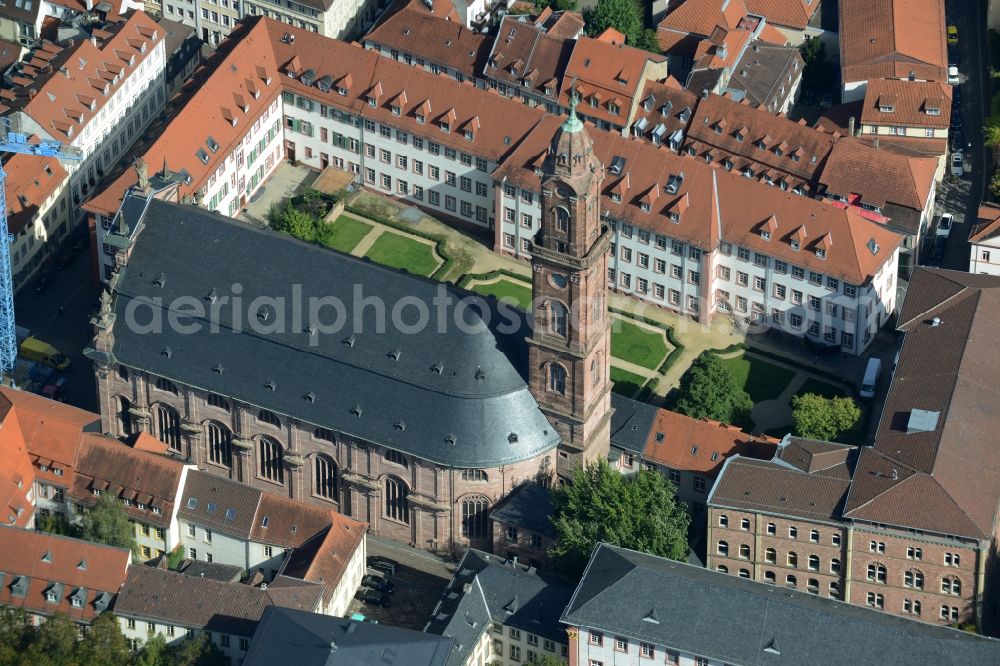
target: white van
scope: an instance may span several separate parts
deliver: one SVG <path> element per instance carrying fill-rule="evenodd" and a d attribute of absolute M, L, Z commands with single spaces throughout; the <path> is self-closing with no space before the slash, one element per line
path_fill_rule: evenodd
<path fill-rule="evenodd" d="M 873 357 L 869 359 L 864 375 L 859 393 L 862 398 L 874 398 L 881 370 L 881 359 Z"/>

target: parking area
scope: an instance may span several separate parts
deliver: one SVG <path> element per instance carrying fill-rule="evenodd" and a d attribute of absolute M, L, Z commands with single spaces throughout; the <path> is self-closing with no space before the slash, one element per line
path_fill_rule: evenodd
<path fill-rule="evenodd" d="M 395 586 L 395 591 L 389 595 L 390 603 L 387 608 L 365 603 L 356 598 L 351 602 L 350 611 L 362 614 L 384 624 L 422 631 L 454 570 L 453 564 L 403 545 L 396 544 L 368 535 L 368 557 L 388 557 L 398 564 L 395 575 L 384 577 Z"/>
<path fill-rule="evenodd" d="M 97 411 L 97 397 L 92 363 L 83 356 L 82 351 L 90 342 L 93 331 L 89 320 L 100 291 L 91 285 L 89 249 L 71 256 L 68 264 L 52 272 L 50 281 L 42 292 L 35 291 L 36 278 L 15 295 L 15 317 L 18 326 L 30 329 L 33 336 L 51 344 L 70 359 L 71 366 L 60 374 L 68 379 L 63 399 L 69 404 L 91 411 Z"/>

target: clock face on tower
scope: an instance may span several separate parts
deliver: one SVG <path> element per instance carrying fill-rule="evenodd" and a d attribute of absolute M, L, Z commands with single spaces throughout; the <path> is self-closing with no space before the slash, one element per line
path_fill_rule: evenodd
<path fill-rule="evenodd" d="M 567 280 L 565 275 L 558 273 L 551 273 L 549 277 L 550 283 L 555 287 L 560 289 L 564 289 L 567 284 Z"/>
<path fill-rule="evenodd" d="M 564 185 L 557 186 L 557 193 L 560 198 L 564 199 L 568 199 L 572 196 L 572 192 Z"/>

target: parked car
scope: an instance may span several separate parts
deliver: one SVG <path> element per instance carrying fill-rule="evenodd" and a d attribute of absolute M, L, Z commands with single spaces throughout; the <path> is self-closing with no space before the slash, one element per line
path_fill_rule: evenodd
<path fill-rule="evenodd" d="M 959 72 L 957 66 L 951 65 L 948 68 L 948 84 L 955 86 L 959 84 Z"/>
<path fill-rule="evenodd" d="M 951 129 L 958 129 L 962 128 L 963 124 L 961 113 L 957 109 L 956 112 L 952 113 L 951 122 Z"/>
<path fill-rule="evenodd" d="M 68 382 L 65 376 L 59 376 L 51 379 L 42 389 L 41 394 L 48 399 L 61 402 L 65 401 L 65 392 Z"/>
<path fill-rule="evenodd" d="M 370 617 L 365 616 L 363 613 L 350 613 L 347 617 L 351 620 L 361 622 L 365 622 L 369 623 L 378 624 L 378 620 Z"/>
<path fill-rule="evenodd" d="M 959 152 L 963 150 L 964 146 L 964 136 L 961 128 L 953 128 L 951 134 L 951 152 Z"/>
<path fill-rule="evenodd" d="M 939 237 L 947 238 L 950 235 L 953 224 L 953 215 L 950 213 L 943 213 L 939 219 L 935 235 Z"/>
<path fill-rule="evenodd" d="M 391 602 L 389 596 L 380 591 L 372 589 L 362 589 L 355 595 L 357 599 L 368 605 L 384 607 L 389 607 Z"/>
<path fill-rule="evenodd" d="M 958 45 L 958 31 L 957 26 L 953 25 L 949 25 L 947 28 L 947 43 L 951 45 Z"/>
<path fill-rule="evenodd" d="M 938 265 L 943 258 L 947 240 L 947 238 L 942 236 L 936 236 L 931 249 L 928 263 L 933 266 Z"/>
<path fill-rule="evenodd" d="M 387 575 L 395 575 L 398 564 L 397 562 L 389 558 L 378 556 L 369 556 L 367 559 L 367 566 L 372 569 L 383 573 Z"/>
<path fill-rule="evenodd" d="M 393 593 L 396 589 L 394 584 L 382 577 L 368 574 L 362 577 L 362 586 L 377 590 L 389 594 Z"/>
<path fill-rule="evenodd" d="M 953 152 L 951 158 L 950 167 L 950 171 L 953 176 L 964 176 L 964 159 L 961 152 Z"/>

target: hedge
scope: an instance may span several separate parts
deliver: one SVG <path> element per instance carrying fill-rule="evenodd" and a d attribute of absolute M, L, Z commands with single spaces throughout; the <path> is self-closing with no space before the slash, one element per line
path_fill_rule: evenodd
<path fill-rule="evenodd" d="M 435 242 L 435 252 L 445 261 L 428 277 L 441 281 L 446 274 L 451 270 L 454 261 L 445 248 L 445 240 L 438 236 L 418 230 L 407 224 L 401 223 L 363 208 L 352 205 L 345 205 L 344 210 L 360 217 L 368 219 L 401 232 Z"/>
<path fill-rule="evenodd" d="M 513 279 L 531 286 L 531 280 L 522 275 L 507 269 L 501 268 L 485 273 L 467 273 L 461 276 L 456 282 L 457 285 L 464 288 L 468 288 L 469 283 L 475 281 L 484 282 L 488 282 L 501 277 L 507 277 Z"/>

